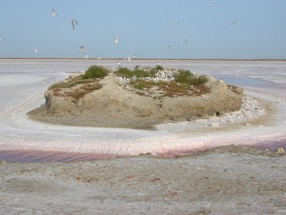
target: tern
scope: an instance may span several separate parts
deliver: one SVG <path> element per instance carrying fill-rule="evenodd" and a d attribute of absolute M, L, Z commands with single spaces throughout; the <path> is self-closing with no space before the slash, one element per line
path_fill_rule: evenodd
<path fill-rule="evenodd" d="M 117 36 L 114 36 L 113 44 L 114 43 L 115 44 L 119 44 L 119 40 Z"/>
<path fill-rule="evenodd" d="M 71 25 L 72 23 L 73 30 L 75 30 L 75 25 L 79 25 L 78 24 L 77 20 L 71 20 Z"/>
<path fill-rule="evenodd" d="M 36 55 L 38 53 L 38 49 L 35 48 L 34 51 Z"/>
<path fill-rule="evenodd" d="M 53 7 L 52 9 L 51 16 L 57 16 L 57 13 Z"/>
<path fill-rule="evenodd" d="M 171 22 L 170 24 L 174 26 L 177 25 L 181 25 L 181 23 L 177 22 Z"/>
<path fill-rule="evenodd" d="M 166 45 L 165 48 L 169 48 L 168 49 L 173 47 L 170 45 Z"/>
<path fill-rule="evenodd" d="M 185 45 L 188 45 L 188 41 L 183 37 L 181 38 Z"/>
<path fill-rule="evenodd" d="M 209 3 L 210 6 L 214 6 L 214 3 L 212 2 Z"/>
<path fill-rule="evenodd" d="M 78 46 L 80 47 L 80 52 L 84 53 L 88 52 L 87 51 L 83 45 Z"/>
<path fill-rule="evenodd" d="M 235 21 L 230 24 L 233 25 L 237 24 L 237 21 Z"/>

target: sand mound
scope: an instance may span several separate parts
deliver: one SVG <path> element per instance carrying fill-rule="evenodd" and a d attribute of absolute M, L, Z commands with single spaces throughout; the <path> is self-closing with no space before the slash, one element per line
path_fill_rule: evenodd
<path fill-rule="evenodd" d="M 95 80 L 91 83 L 82 83 L 74 86 L 57 89 L 51 89 L 46 91 L 45 95 L 46 103 L 40 107 L 28 113 L 29 117 L 32 119 L 50 123 L 80 126 L 109 127 L 134 128 L 141 129 L 152 129 L 154 125 L 163 123 L 183 121 L 216 115 L 222 115 L 223 113 L 235 111 L 240 109 L 242 103 L 243 93 L 242 89 L 234 86 L 230 86 L 223 82 L 212 77 L 208 77 L 208 82 L 201 86 L 194 89 L 189 95 L 179 94 L 166 95 L 157 88 L 151 88 L 146 91 L 133 88 L 133 87 L 123 84 L 112 73 L 100 80 Z M 67 81 L 71 80 L 75 76 L 70 76 Z"/>

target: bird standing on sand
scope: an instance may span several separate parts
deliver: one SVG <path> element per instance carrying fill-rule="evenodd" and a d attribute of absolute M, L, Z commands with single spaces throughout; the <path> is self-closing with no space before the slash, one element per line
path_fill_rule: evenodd
<path fill-rule="evenodd" d="M 77 20 L 71 20 L 71 25 L 72 23 L 73 30 L 75 30 L 75 25 L 79 25 L 78 24 Z"/>
<path fill-rule="evenodd" d="M 53 7 L 52 9 L 51 16 L 57 16 L 57 13 Z"/>

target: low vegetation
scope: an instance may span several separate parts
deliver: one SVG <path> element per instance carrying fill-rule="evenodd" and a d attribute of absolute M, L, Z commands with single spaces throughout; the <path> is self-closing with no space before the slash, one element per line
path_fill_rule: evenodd
<path fill-rule="evenodd" d="M 126 67 L 120 68 L 118 68 L 118 70 L 114 72 L 115 75 L 119 77 L 130 78 L 140 78 L 155 77 L 156 72 L 152 70 L 144 69 L 143 69 L 138 66 L 137 65 L 134 69 L 124 68 Z"/>
<path fill-rule="evenodd" d="M 94 65 L 92 66 L 91 66 L 82 74 L 69 79 L 65 81 L 59 82 L 54 84 L 49 87 L 49 90 L 55 89 L 66 88 L 70 88 L 80 84 L 94 83 L 95 79 L 101 79 L 108 75 L 109 70 L 106 68 L 99 66 Z"/>
<path fill-rule="evenodd" d="M 200 95 L 209 92 L 208 88 L 203 85 L 208 81 L 207 76 L 203 75 L 198 75 L 194 74 L 188 70 L 165 70 L 163 66 L 158 65 L 158 66 L 150 68 L 143 68 L 143 69 L 138 66 L 134 67 L 134 69 L 124 68 L 120 68 L 113 73 L 119 77 L 130 79 L 129 84 L 135 88 L 135 89 L 140 90 L 139 95 L 147 95 L 151 89 L 159 91 L 166 96 L 183 95 Z M 169 77 L 170 80 L 166 80 L 167 73 L 171 71 L 172 78 Z M 167 71 L 164 78 L 164 72 Z M 160 71 L 163 74 L 159 74 Z"/>
<path fill-rule="evenodd" d="M 108 75 L 109 71 L 107 68 L 100 66 L 93 65 L 91 66 L 87 69 L 82 77 L 84 79 L 92 79 L 101 78 L 99 79 L 103 78 Z"/>
<path fill-rule="evenodd" d="M 101 79 L 108 75 L 109 70 L 106 68 L 99 66 L 93 65 L 88 68 L 85 72 L 85 73 L 68 79 L 64 81 L 60 82 L 54 84 L 49 87 L 49 90 L 52 90 L 54 95 L 59 96 L 65 97 L 68 96 L 78 100 L 88 93 L 92 92 L 92 91 L 100 89 L 102 86 L 98 83 L 98 79 Z"/>
<path fill-rule="evenodd" d="M 178 70 L 176 74 L 174 76 L 174 80 L 177 82 L 186 84 L 190 85 L 194 85 L 196 86 L 201 85 L 207 82 L 208 80 L 207 76 L 203 75 L 196 75 L 191 72 L 188 70 Z"/>
<path fill-rule="evenodd" d="M 114 75 L 128 80 L 128 85 L 132 86 L 139 94 L 145 95 L 158 94 L 171 97 L 177 95 L 200 95 L 208 92 L 208 88 L 203 85 L 208 81 L 207 76 L 194 74 L 188 70 L 182 70 L 166 69 L 160 65 L 153 67 L 147 67 L 143 68 L 139 66 L 136 66 L 132 69 L 121 67 L 114 71 Z M 107 76 L 110 71 L 105 67 L 93 65 L 88 68 L 84 73 L 61 82 L 50 85 L 49 90 L 53 90 L 56 95 L 61 96 L 70 96 L 76 99 L 82 98 L 85 94 L 101 88 L 99 80 Z M 60 90 L 64 88 L 74 88 L 72 90 Z"/>

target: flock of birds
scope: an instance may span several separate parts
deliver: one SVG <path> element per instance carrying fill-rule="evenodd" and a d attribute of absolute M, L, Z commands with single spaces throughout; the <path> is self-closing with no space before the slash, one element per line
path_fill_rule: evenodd
<path fill-rule="evenodd" d="M 79 50 L 83 57 L 87 59 L 88 59 L 87 50 L 84 45 L 79 45 Z M 74 19 L 73 19 L 69 21 L 71 25 L 73 30 L 75 30 L 78 25 L 78 21 Z M 115 35 L 114 34 L 113 40 L 113 44 L 118 45 L 119 43 L 119 38 Z M 188 41 L 185 37 L 181 37 L 181 41 L 183 44 L 184 45 L 189 45 L 189 43 Z M 50 15 L 54 17 L 58 16 L 58 14 L 57 12 L 53 7 Z M 181 26 L 181 23 L 179 22 L 171 22 L 170 25 L 175 26 Z M 136 53 L 131 56 L 128 56 L 127 58 L 129 62 L 132 58 L 136 58 L 137 57 L 137 53 Z M 165 47 L 167 49 L 171 49 L 173 46 L 170 44 L 166 44 Z M 38 54 L 38 50 L 39 49 L 35 48 L 33 50 L 35 54 Z M 232 25 L 236 25 L 238 21 L 234 21 L 230 24 Z M 210 7 L 216 5 L 212 2 L 209 2 Z M 0 37 L 0 41 L 4 41 L 4 37 Z M 100 59 L 99 57 L 98 59 Z"/>
<path fill-rule="evenodd" d="M 84 45 L 79 45 L 79 49 L 82 54 L 85 55 L 84 58 L 88 59 L 87 50 Z M 77 25 L 78 27 L 78 21 L 74 19 L 73 18 L 70 22 L 72 26 L 72 27 L 74 31 Z M 116 36 L 114 36 L 113 41 L 114 44 L 119 44 L 119 38 Z M 53 7 L 52 9 L 51 16 L 56 16 L 58 15 L 55 9 Z M 131 59 L 132 58 L 128 56 L 128 60 L 130 61 Z M 37 55 L 37 49 L 34 49 L 34 50 Z M 134 56 L 138 55 L 136 54 L 134 55 L 132 56 Z"/>
<path fill-rule="evenodd" d="M 84 45 L 79 45 L 79 50 L 84 56 L 84 58 L 88 59 L 87 50 Z M 74 19 L 70 20 L 70 22 L 71 25 L 73 30 L 75 30 L 78 25 L 78 21 Z M 119 38 L 115 35 L 114 34 L 113 40 L 113 44 L 117 45 L 118 43 L 119 45 Z M 58 14 L 57 12 L 53 7 L 50 15 L 54 17 L 58 16 Z M 131 61 L 132 58 L 136 58 L 137 57 L 137 53 L 136 53 L 132 55 L 127 57 L 128 61 Z M 187 45 L 189 44 L 186 38 L 182 37 L 181 39 L 183 43 L 183 44 Z M 170 24 L 174 26 L 175 25 L 181 25 L 181 23 L 177 22 L 171 22 Z M 35 54 L 38 54 L 38 50 L 39 49 L 35 48 L 33 50 Z M 172 48 L 172 45 L 167 45 L 164 47 L 168 49 Z M 4 41 L 4 38 L 2 37 L 0 37 L 0 41 Z"/>

